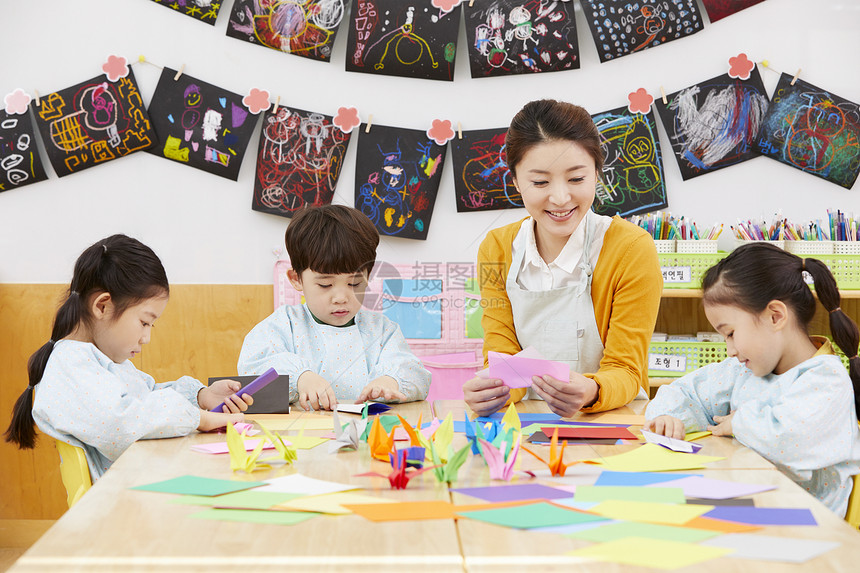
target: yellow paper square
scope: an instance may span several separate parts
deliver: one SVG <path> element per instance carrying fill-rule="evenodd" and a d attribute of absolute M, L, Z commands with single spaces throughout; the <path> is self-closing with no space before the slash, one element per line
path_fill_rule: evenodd
<path fill-rule="evenodd" d="M 698 469 L 705 468 L 704 464 L 724 459 L 723 457 L 703 456 L 704 455 L 675 452 L 654 444 L 648 443 L 638 448 L 618 455 L 585 460 L 588 463 L 597 464 L 614 471 L 651 472 Z"/>
<path fill-rule="evenodd" d="M 311 496 L 306 496 L 278 504 L 274 509 L 290 511 L 305 511 L 332 514 L 349 514 L 354 512 L 342 506 L 348 504 L 356 505 L 363 504 L 395 503 L 395 501 L 382 498 L 347 492 L 330 494 Z"/>
<path fill-rule="evenodd" d="M 723 556 L 733 551 L 729 549 L 710 547 L 694 544 L 671 541 L 633 537 L 629 537 L 572 551 L 568 555 L 594 559 L 602 561 L 669 570 L 692 565 Z"/>
<path fill-rule="evenodd" d="M 682 525 L 712 510 L 714 506 L 694 504 L 668 504 L 649 502 L 614 500 L 607 500 L 589 509 L 589 512 L 613 519 L 671 525 Z"/>

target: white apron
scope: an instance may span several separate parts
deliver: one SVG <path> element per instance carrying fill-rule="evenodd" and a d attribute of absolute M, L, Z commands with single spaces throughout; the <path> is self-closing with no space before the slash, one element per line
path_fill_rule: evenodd
<path fill-rule="evenodd" d="M 539 351 L 544 358 L 566 363 L 577 373 L 597 373 L 604 349 L 596 322 L 591 294 L 593 268 L 588 257 L 594 231 L 594 217 L 584 217 L 585 233 L 583 255 L 577 266 L 583 270 L 581 281 L 569 286 L 542 291 L 528 291 L 517 285 L 517 277 L 524 258 L 525 248 L 519 249 L 511 265 L 506 281 L 506 289 L 511 305 L 515 330 L 521 348 L 532 346 Z M 541 399 L 533 388 L 529 389 L 524 399 Z"/>

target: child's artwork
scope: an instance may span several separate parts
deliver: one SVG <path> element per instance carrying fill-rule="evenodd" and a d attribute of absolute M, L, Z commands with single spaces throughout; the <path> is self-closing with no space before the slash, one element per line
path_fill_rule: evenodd
<path fill-rule="evenodd" d="M 345 12 L 344 0 L 235 0 L 227 30 L 228 36 L 295 55 L 329 62 L 336 34 Z"/>
<path fill-rule="evenodd" d="M 695 0 L 640 0 L 633 2 L 626 0 L 582 0 L 583 11 L 592 33 L 601 63 L 690 35 L 703 29 L 702 18 Z"/>
<path fill-rule="evenodd" d="M 256 122 L 256 116 L 252 115 L 242 102 L 243 96 L 228 91 L 185 74 L 175 80 L 176 71 L 165 67 L 154 92 L 149 110 L 157 136 L 158 143 L 149 152 L 232 180 L 237 180 L 241 164 Z"/>
<path fill-rule="evenodd" d="M 764 1 L 765 0 L 702 0 L 709 17 L 711 23 L 715 22 L 725 17 Z"/>
<path fill-rule="evenodd" d="M 102 75 L 64 90 L 41 97 L 41 105 L 35 108 L 36 121 L 50 161 L 58 176 L 62 177 L 150 147 L 155 140 L 155 133 L 130 68 L 128 75 L 111 83 Z"/>
<path fill-rule="evenodd" d="M 769 104 L 768 96 L 757 68 L 753 68 L 748 80 L 742 80 L 725 74 L 666 96 L 668 104 L 663 104 L 661 98 L 655 98 L 655 103 L 675 154 L 682 176 L 685 180 L 745 161 L 759 155 L 755 144 Z"/>
<path fill-rule="evenodd" d="M 791 86 L 792 75 L 782 74 L 778 83 L 758 140 L 758 145 L 761 152 L 777 160 L 849 189 L 855 184 L 860 168 L 860 110 L 857 103 L 851 102 L 799 79 Z"/>
<path fill-rule="evenodd" d="M 458 212 L 495 210 L 523 207 L 523 202 L 518 190 L 514 187 L 512 175 L 506 163 L 505 152 L 505 135 L 508 128 L 462 131 L 462 139 L 456 138 L 451 140 L 455 193 Z"/>
<path fill-rule="evenodd" d="M 454 164 L 454 191 L 457 197 L 457 212 L 472 211 L 492 211 L 498 209 L 510 209 L 523 206 L 523 200 L 514 184 L 514 180 L 505 158 L 505 135 L 508 130 L 504 127 L 500 129 L 485 129 L 463 132 L 463 139 L 451 139 L 451 157 Z"/>
<path fill-rule="evenodd" d="M 599 184 L 592 209 L 599 214 L 613 216 L 617 214 L 622 217 L 659 210 L 667 207 L 666 191 L 661 151 L 653 113 L 632 113 L 626 106 L 594 115 L 593 119 L 598 129 L 604 157 L 602 180 Z"/>
<path fill-rule="evenodd" d="M 28 107 L 23 114 L 12 114 L 0 109 L 0 192 L 24 186 L 46 180 L 47 178 L 37 146 L 34 129 Z"/>
<path fill-rule="evenodd" d="M 376 74 L 453 81 L 455 56 L 460 16 L 460 0 L 353 0 L 347 52 L 346 70 Z"/>
<path fill-rule="evenodd" d="M 471 73 L 472 78 L 567 70 L 579 68 L 579 56 L 573 2 L 547 2 L 543 0 L 480 0 L 473 4 L 465 3 L 466 25 Z"/>
<path fill-rule="evenodd" d="M 426 239 L 440 181 L 446 147 L 438 145 L 428 138 L 425 131 L 373 125 L 369 134 L 363 128 L 359 133 L 356 164 L 355 207 L 369 217 L 381 234 L 413 239 Z"/>
<path fill-rule="evenodd" d="M 180 13 L 191 17 L 214 26 L 217 17 L 222 4 L 222 0 L 151 0 Z"/>
<path fill-rule="evenodd" d="M 280 106 L 276 112 L 270 111 L 265 114 L 261 132 L 254 184 L 252 209 L 289 218 L 300 208 L 306 205 L 318 206 L 331 203 L 351 134 L 344 132 L 333 124 L 331 116 Z"/>

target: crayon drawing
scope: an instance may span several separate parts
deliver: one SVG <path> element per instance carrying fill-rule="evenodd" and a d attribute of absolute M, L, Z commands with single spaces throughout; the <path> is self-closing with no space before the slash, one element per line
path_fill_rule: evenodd
<path fill-rule="evenodd" d="M 234 5 L 227 29 L 228 36 L 295 55 L 323 61 L 329 61 L 336 34 L 344 15 L 344 0 L 237 0 Z"/>
<path fill-rule="evenodd" d="M 214 26 L 216 20 L 223 2 L 220 0 L 151 0 L 161 5 L 172 9 L 177 12 Z"/>
<path fill-rule="evenodd" d="M 41 105 L 35 109 L 36 122 L 50 161 L 58 176 L 62 177 L 135 152 L 149 148 L 155 140 L 155 134 L 145 108 L 132 72 L 115 82 L 106 82 L 103 75 L 72 87 L 41 97 Z"/>
<path fill-rule="evenodd" d="M 242 102 L 242 96 L 184 74 L 175 80 L 176 71 L 165 67 L 161 75 L 152 98 L 149 110 L 159 143 L 149 150 L 150 153 L 236 181 L 242 161 L 256 123 L 256 116 L 250 114 Z"/>
<path fill-rule="evenodd" d="M 666 192 L 661 153 L 653 111 L 647 114 L 630 113 L 626 106 L 591 116 L 599 132 L 601 144 L 605 159 L 602 174 L 592 209 L 599 214 L 613 216 L 617 214 L 623 217 L 659 210 L 667 207 Z"/>
<path fill-rule="evenodd" d="M 693 34 L 703 29 L 702 18 L 695 0 L 640 0 L 633 2 L 626 0 L 582 0 L 583 11 L 592 33 L 601 63 Z"/>
<path fill-rule="evenodd" d="M 797 78 L 794 86 L 790 86 L 792 75 L 782 74 L 778 83 L 758 140 L 758 145 L 761 152 L 777 160 L 849 189 L 854 185 L 860 170 L 860 111 L 858 105 Z"/>
<path fill-rule="evenodd" d="M 0 192 L 24 186 L 46 180 L 47 178 L 37 146 L 34 128 L 28 108 L 24 114 L 10 114 L 0 109 Z"/>
<path fill-rule="evenodd" d="M 496 210 L 523 207 L 522 198 L 514 186 L 512 176 L 505 160 L 505 142 L 506 128 L 485 130 L 464 131 L 461 139 L 455 138 L 451 142 L 457 212 Z"/>
<path fill-rule="evenodd" d="M 331 116 L 280 106 L 276 112 L 267 112 L 264 117 L 258 152 L 252 209 L 291 218 L 296 210 L 306 205 L 318 206 L 331 203 L 351 135 L 333 125 Z"/>
<path fill-rule="evenodd" d="M 492 0 L 464 6 L 471 73 L 472 78 L 575 69 L 579 68 L 579 56 L 573 2 L 566 2 L 538 0 Z"/>
<path fill-rule="evenodd" d="M 438 80 L 453 81 L 455 57 L 461 7 L 457 5 L 447 12 L 433 6 L 432 0 L 353 0 L 348 42 L 346 66 L 347 71 Z"/>
<path fill-rule="evenodd" d="M 359 133 L 356 164 L 355 207 L 369 217 L 381 234 L 413 239 L 426 239 L 444 162 L 445 147 L 436 144 L 428 138 L 425 131 L 373 125 L 369 134 L 362 129 Z"/>
<path fill-rule="evenodd" d="M 745 161 L 759 155 L 756 143 L 757 137 L 769 105 L 768 97 L 757 68 L 753 68 L 749 80 L 732 79 L 726 74 L 682 90 L 667 96 L 668 104 L 664 105 L 660 97 L 655 100 L 664 128 L 667 132 L 683 178 L 685 180 Z"/>
<path fill-rule="evenodd" d="M 702 0 L 709 17 L 711 24 L 725 17 L 752 6 L 760 3 L 765 0 Z"/>

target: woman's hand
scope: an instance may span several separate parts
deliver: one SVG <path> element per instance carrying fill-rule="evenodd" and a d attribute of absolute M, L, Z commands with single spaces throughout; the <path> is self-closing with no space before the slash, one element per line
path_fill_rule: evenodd
<path fill-rule="evenodd" d="M 571 373 L 571 381 L 561 381 L 548 375 L 542 376 L 536 376 L 532 377 L 533 387 L 539 396 L 546 401 L 552 412 L 564 418 L 572 416 L 582 408 L 591 405 L 597 400 L 599 388 L 595 381 L 577 373 Z"/>
<path fill-rule="evenodd" d="M 684 424 L 680 419 L 667 415 L 663 415 L 647 421 L 643 428 L 644 430 L 676 439 L 684 440 L 686 433 Z"/>
<path fill-rule="evenodd" d="M 211 412 L 202 408 L 200 411 L 200 421 L 197 429 L 201 432 L 207 432 L 224 427 L 228 424 L 244 421 L 244 414 L 240 413 L 219 413 Z"/>
<path fill-rule="evenodd" d="M 503 384 L 501 380 L 497 379 L 489 379 L 480 377 L 476 377 L 463 384 L 464 399 L 466 403 L 474 412 L 480 416 L 488 415 L 496 412 L 507 402 L 510 397 L 509 388 Z"/>
<path fill-rule="evenodd" d="M 223 402 L 222 412 L 227 413 L 238 413 L 246 411 L 249 406 L 253 404 L 253 398 L 247 394 L 242 394 L 241 398 L 236 394 L 242 387 L 240 382 L 228 379 L 223 379 L 212 383 L 207 387 L 202 389 L 198 394 L 198 403 L 201 408 L 205 410 L 211 410 Z"/>

